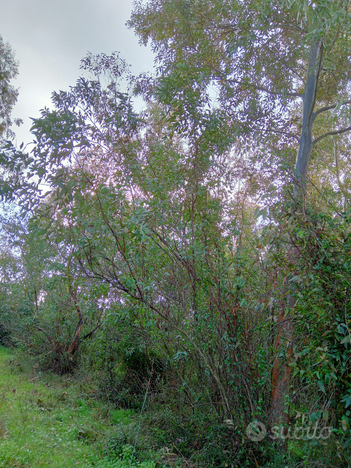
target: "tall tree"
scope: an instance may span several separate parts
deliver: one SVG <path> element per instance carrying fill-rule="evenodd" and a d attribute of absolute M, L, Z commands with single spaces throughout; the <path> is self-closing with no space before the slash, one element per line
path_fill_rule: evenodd
<path fill-rule="evenodd" d="M 155 84 L 154 92 L 162 99 L 164 95 L 173 95 L 175 100 L 186 87 L 194 91 L 200 87 L 203 93 L 207 93 L 209 105 L 215 89 L 218 97 L 212 101 L 212 106 L 221 108 L 232 123 L 232 128 L 237 137 L 236 149 L 241 158 L 243 150 L 247 159 L 256 160 L 261 156 L 261 165 L 269 165 L 272 172 L 277 172 L 283 161 L 290 166 L 293 191 L 293 214 L 304 212 L 310 157 L 317 157 L 322 140 L 350 131 L 350 79 L 351 75 L 350 52 L 350 33 L 351 27 L 350 4 L 348 0 L 328 0 L 313 2 L 305 0 L 282 1 L 268 0 L 209 0 L 201 2 L 194 0 L 161 0 L 157 2 L 137 2 L 130 24 L 145 44 L 150 39 L 159 64 L 159 77 Z M 277 344 L 289 343 L 290 354 L 293 333 L 291 316 L 287 313 L 295 304 L 291 283 L 286 280 L 278 319 Z M 272 382 L 273 412 L 272 417 L 275 421 L 284 411 L 284 396 L 288 392 L 290 369 L 277 359 L 275 363 Z M 298 253 L 291 244 L 287 254 L 293 264 Z M 180 107 L 176 119 L 183 122 L 187 119 Z M 178 78 L 183 69 L 189 77 L 186 82 Z M 170 113 L 174 114 L 174 108 L 170 107 Z"/>
<path fill-rule="evenodd" d="M 183 86 L 201 87 L 209 92 L 211 87 L 218 92 L 218 99 L 213 101 L 213 106 L 220 105 L 232 119 L 237 133 L 253 136 L 242 143 L 246 149 L 254 147 L 265 148 L 265 159 L 271 151 L 286 154 L 289 148 L 293 148 L 297 155 L 295 167 L 295 186 L 304 185 L 311 153 L 324 138 L 349 131 L 350 101 L 349 89 L 350 69 L 350 23 L 349 4 L 347 0 L 311 2 L 305 0 L 285 1 L 259 0 L 225 1 L 162 0 L 158 2 L 139 2 L 136 6 L 130 23 L 145 44 L 150 39 L 159 64 L 160 79 L 157 85 L 159 95 L 162 89 L 175 96 Z M 186 83 L 178 78 L 182 67 L 189 77 Z M 321 118 L 323 125 L 317 125 Z"/>
<path fill-rule="evenodd" d="M 9 44 L 4 42 L 3 38 L 0 35 L 0 136 L 13 136 L 12 132 L 10 131 L 10 127 L 12 124 L 11 114 L 13 107 L 17 100 L 18 94 L 18 90 L 14 88 L 11 83 L 18 73 L 18 66 L 15 60 L 14 54 Z M 20 122 L 17 118 L 14 123 L 18 123 Z"/>

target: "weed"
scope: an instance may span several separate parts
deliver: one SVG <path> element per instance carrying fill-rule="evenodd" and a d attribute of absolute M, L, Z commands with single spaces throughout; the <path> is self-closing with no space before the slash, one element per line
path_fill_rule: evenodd
<path fill-rule="evenodd" d="M 7 468 L 121 468 L 154 468 L 155 462 L 148 460 L 138 461 L 134 454 L 132 458 L 130 448 L 134 441 L 131 427 L 134 415 L 132 411 L 114 410 L 103 403 L 97 402 L 82 393 L 79 383 L 64 376 L 46 375 L 38 375 L 35 370 L 26 365 L 18 371 L 19 358 L 12 356 L 8 350 L 0 346 L 0 468 Z M 128 435 L 125 442 L 121 439 L 122 447 L 118 453 L 106 450 L 114 434 L 123 429 Z M 33 379 L 33 374 L 38 377 Z"/>

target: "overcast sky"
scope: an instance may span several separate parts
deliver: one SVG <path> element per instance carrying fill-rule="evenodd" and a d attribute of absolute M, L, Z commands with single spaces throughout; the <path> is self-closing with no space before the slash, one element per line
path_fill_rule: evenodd
<path fill-rule="evenodd" d="M 13 113 L 13 118 L 22 118 L 25 122 L 20 128 L 14 127 L 19 145 L 22 141 L 26 143 L 32 140 L 29 130 L 31 123 L 29 117 L 39 117 L 39 110 L 45 106 L 50 106 L 50 98 L 52 91 L 66 90 L 74 84 L 80 73 L 79 68 L 80 61 L 88 51 L 94 53 L 119 51 L 124 59 L 131 64 L 133 73 L 151 70 L 153 63 L 152 52 L 139 44 L 137 36 L 124 25 L 130 16 L 133 0 L 0 0 L 0 34 L 5 42 L 9 42 L 15 52 L 19 65 L 19 77 L 12 83 L 19 88 L 19 98 Z"/>

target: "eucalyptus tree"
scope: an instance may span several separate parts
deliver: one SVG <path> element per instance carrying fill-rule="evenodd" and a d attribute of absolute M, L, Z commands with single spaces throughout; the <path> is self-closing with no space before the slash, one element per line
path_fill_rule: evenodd
<path fill-rule="evenodd" d="M 14 54 L 9 44 L 4 42 L 3 38 L 0 35 L 0 137 L 5 136 L 13 136 L 12 132 L 10 131 L 10 127 L 12 124 L 11 114 L 13 107 L 17 100 L 18 92 L 10 82 L 18 75 L 18 66 L 15 60 Z M 20 119 L 16 119 L 15 122 L 20 123 Z"/>
<path fill-rule="evenodd" d="M 292 186 L 292 216 L 304 213 L 310 163 L 320 158 L 321 144 L 330 139 L 347 133 L 351 130 L 350 121 L 350 35 L 351 25 L 349 0 L 328 0 L 313 2 L 305 0 L 280 1 L 270 0 L 204 0 L 161 0 L 157 2 L 137 2 L 130 23 L 145 45 L 150 39 L 158 64 L 158 77 L 153 84 L 152 92 L 168 107 L 169 118 L 187 124 L 187 104 L 176 105 L 185 94 L 190 105 L 192 93 L 202 91 L 210 107 L 219 109 L 226 117 L 228 127 L 236 138 L 235 149 L 239 159 L 253 161 L 253 167 L 257 172 L 264 168 L 282 187 L 282 182 Z M 290 344 L 288 353 L 292 354 L 293 324 L 287 309 L 294 307 L 293 285 L 286 280 L 282 292 L 282 301 L 278 319 L 277 346 L 284 342 Z M 290 384 L 290 369 L 276 358 L 272 380 L 273 420 L 282 415 L 284 408 L 284 399 Z M 287 255 L 291 265 L 295 264 L 298 253 L 291 243 Z M 330 155 L 332 145 L 328 144 L 322 150 Z M 150 93 L 150 86 L 144 90 Z M 337 180 L 340 186 L 340 173 Z"/>
<path fill-rule="evenodd" d="M 260 314 L 252 313 L 257 304 L 244 298 L 244 291 L 258 280 L 255 274 L 246 282 L 244 271 L 251 269 L 255 260 L 243 254 L 233 262 L 233 256 L 239 233 L 232 201 L 226 194 L 237 183 L 230 165 L 230 152 L 234 137 L 228 130 L 229 121 L 222 111 L 208 109 L 206 97 L 200 88 L 190 95 L 190 103 L 185 94 L 173 103 L 177 114 L 178 106 L 186 105 L 187 123 L 165 117 L 165 106 L 150 99 L 146 111 L 140 114 L 134 111 L 130 95 L 121 91 L 122 84 L 135 84 L 126 73 L 126 64 L 117 57 L 102 54 L 95 57 L 88 55 L 83 61 L 83 69 L 89 76 L 80 78 L 70 91 L 53 94 L 54 110 L 44 109 L 40 118 L 34 119 L 32 128 L 36 141 L 32 154 L 20 158 L 28 180 L 17 193 L 25 205 L 31 204 L 33 209 L 32 234 L 49 238 L 65 256 L 60 272 L 80 269 L 80 281 L 84 277 L 103 290 L 108 284 L 116 292 L 117 302 L 165 353 L 169 358 L 186 363 L 190 381 L 197 379 L 206 385 L 208 402 L 222 417 L 231 418 L 237 411 L 237 418 L 248 423 L 256 408 L 250 382 L 259 379 L 252 360 L 253 342 L 261 340 L 253 325 L 261 319 Z M 242 349 L 237 345 L 243 338 L 244 329 L 246 338 Z M 200 371 L 195 374 L 191 372 L 195 365 Z"/>
<path fill-rule="evenodd" d="M 295 192 L 300 185 L 304 189 L 311 152 L 317 150 L 319 142 L 330 136 L 350 131 L 349 116 L 350 42 L 349 38 L 350 24 L 349 4 L 348 0 L 309 2 L 305 0 L 287 1 L 256 0 L 232 1 L 162 0 L 158 2 L 137 2 L 129 24 L 133 27 L 143 43 L 150 40 L 159 65 L 160 78 L 156 87 L 159 97 L 169 102 L 187 89 L 201 89 L 213 93 L 213 87 L 219 94 L 213 105 L 220 105 L 232 119 L 234 132 L 246 140 L 246 149 L 264 146 L 264 158 L 269 158 L 269 150 L 290 155 L 297 152 L 295 168 Z M 185 119 L 182 108 L 178 107 L 177 120 Z"/>

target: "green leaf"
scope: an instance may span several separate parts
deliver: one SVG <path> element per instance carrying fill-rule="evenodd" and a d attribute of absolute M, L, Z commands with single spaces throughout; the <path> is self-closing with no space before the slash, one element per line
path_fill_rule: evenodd
<path fill-rule="evenodd" d="M 343 448 L 345 449 L 349 447 L 351 444 L 351 438 L 348 438 L 344 444 L 343 443 Z"/>
<path fill-rule="evenodd" d="M 349 396 L 345 396 L 341 401 L 345 402 L 345 408 L 348 408 L 351 404 L 351 395 L 347 395 Z"/>
<path fill-rule="evenodd" d="M 341 344 L 344 344 L 351 343 L 351 336 L 349 335 L 345 337 L 341 342 Z"/>
<path fill-rule="evenodd" d="M 319 418 L 320 420 L 321 415 L 321 411 L 315 411 L 317 412 L 312 412 L 310 416 L 312 423 L 316 422 Z"/>
<path fill-rule="evenodd" d="M 323 383 L 320 379 L 317 383 L 317 384 L 323 393 L 326 394 L 326 391 Z"/>

